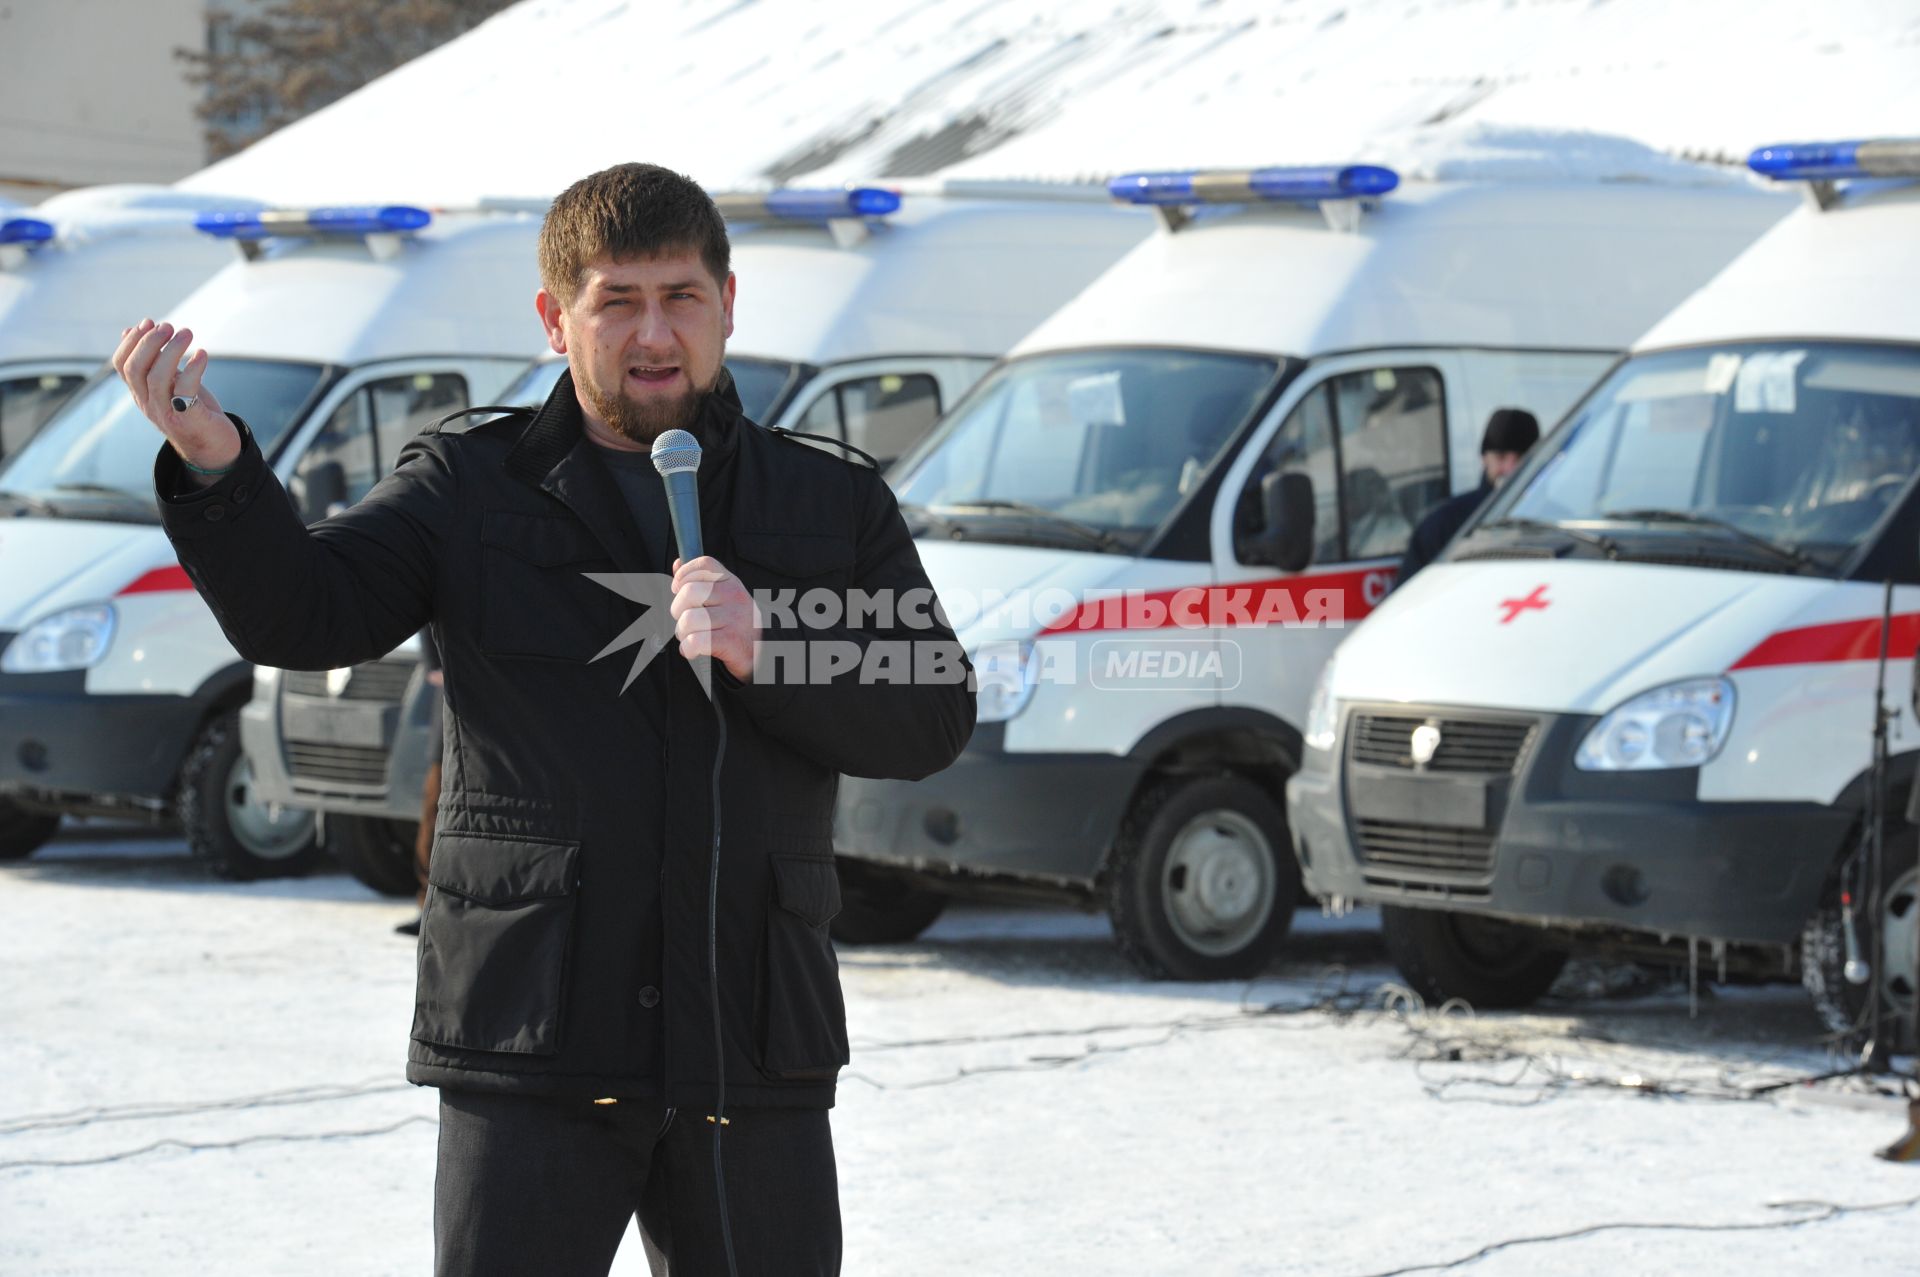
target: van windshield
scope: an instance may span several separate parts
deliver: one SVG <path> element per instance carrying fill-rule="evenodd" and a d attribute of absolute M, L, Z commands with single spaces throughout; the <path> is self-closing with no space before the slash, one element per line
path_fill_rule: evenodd
<path fill-rule="evenodd" d="M 1186 494 L 1197 488 L 1228 442 L 1264 397 L 1281 370 L 1277 360 L 1235 354 L 1147 349 L 1066 351 L 1024 358 L 998 367 L 923 443 L 900 462 L 892 477 L 904 510 L 924 528 L 933 522 L 965 524 L 961 534 L 971 538 L 1131 552 L 1139 550 Z"/>
<path fill-rule="evenodd" d="M 1837 571 L 1897 505 L 1920 469 L 1920 350 L 1884 345 L 1825 343 L 1757 343 L 1653 353 L 1633 358 L 1616 369 L 1491 505 L 1478 527 L 1544 530 L 1541 525 L 1578 525 L 1587 540 L 1604 544 L 1616 558 L 1663 558 L 1658 539 L 1713 542 L 1709 557 L 1749 557 L 1757 569 Z M 1690 561 L 1710 552 L 1698 548 L 1674 561 Z"/>
<path fill-rule="evenodd" d="M 729 356 L 725 362 L 732 374 L 747 418 L 763 424 L 770 422 L 774 410 L 785 403 L 792 384 L 797 381 L 798 365 L 753 357 Z M 499 402 L 504 405 L 540 406 L 545 402 L 568 365 L 564 358 L 539 361 L 524 371 L 501 396 Z"/>
<path fill-rule="evenodd" d="M 108 372 L 77 393 L 0 472 L 0 503 L 28 501 L 37 513 L 89 518 L 120 517 L 123 510 L 154 517 L 153 464 L 163 437 L 140 412 L 119 377 Z M 214 357 L 209 364 L 205 381 L 219 393 L 222 407 L 246 421 L 262 451 L 270 457 L 319 386 L 326 370 L 322 365 Z"/>

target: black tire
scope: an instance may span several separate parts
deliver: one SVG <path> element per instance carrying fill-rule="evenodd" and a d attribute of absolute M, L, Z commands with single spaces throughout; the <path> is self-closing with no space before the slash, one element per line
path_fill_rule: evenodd
<path fill-rule="evenodd" d="M 1882 992 L 1882 1033 L 1892 1051 L 1905 1054 L 1917 1049 L 1913 1022 L 1915 911 L 1920 909 L 1920 871 L 1916 871 L 1915 835 L 1911 830 L 1895 833 L 1887 839 L 1886 883 L 1878 909 L 1856 909 L 1854 929 L 1859 953 L 1869 964 L 1869 981 L 1858 985 L 1845 979 L 1847 949 L 1844 924 L 1836 890 L 1807 923 L 1800 939 L 1801 979 L 1816 1011 L 1841 1050 L 1854 1055 L 1864 1049 L 1870 1036 L 1871 1000 L 1876 987 Z"/>
<path fill-rule="evenodd" d="M 28 810 L 0 797 L 0 861 L 20 860 L 30 856 L 54 836 L 59 827 L 61 818 L 57 813 L 48 814 Z"/>
<path fill-rule="evenodd" d="M 1480 1010 L 1523 1008 L 1535 1002 L 1550 989 L 1569 959 L 1566 951 L 1551 944 L 1538 929 L 1503 920 L 1441 910 L 1386 906 L 1382 908 L 1382 935 L 1387 952 L 1409 986 L 1433 1007 L 1457 998 Z"/>
<path fill-rule="evenodd" d="M 830 935 L 836 942 L 854 945 L 907 943 L 919 937 L 944 912 L 948 898 L 907 876 L 876 872 L 856 862 L 840 859 L 838 863 L 842 908 L 830 923 Z"/>
<path fill-rule="evenodd" d="M 237 710 L 228 710 L 207 721 L 193 741 L 182 769 L 176 797 L 176 812 L 193 854 L 205 860 L 216 876 L 239 881 L 305 875 L 323 858 L 311 812 L 284 807 L 274 816 L 251 799 L 251 768 L 240 746 Z"/>
<path fill-rule="evenodd" d="M 1202 981 L 1250 978 L 1262 971 L 1285 938 L 1302 892 L 1298 866 L 1291 852 L 1283 810 L 1262 787 L 1236 774 L 1156 780 L 1141 791 L 1122 825 L 1109 868 L 1108 908 L 1115 939 L 1126 957 L 1149 978 Z"/>
<path fill-rule="evenodd" d="M 374 817 L 363 817 L 331 813 L 325 820 L 325 843 L 335 859 L 357 880 L 386 897 L 414 897 L 419 890 L 415 859 L 419 823 Z"/>

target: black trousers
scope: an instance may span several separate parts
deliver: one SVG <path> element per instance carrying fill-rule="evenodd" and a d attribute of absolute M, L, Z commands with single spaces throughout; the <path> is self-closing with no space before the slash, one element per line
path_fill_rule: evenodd
<path fill-rule="evenodd" d="M 727 1270 L 713 1167 L 713 1127 L 702 1113 L 672 1110 L 654 1102 L 622 1100 L 618 1104 L 442 1090 L 435 1197 L 436 1277 L 565 1277 L 607 1274 L 631 1218 L 637 1214 L 652 1271 L 679 1277 L 725 1277 Z M 836 1169 L 827 1110 L 750 1108 L 730 1111 L 721 1149 L 738 1277 L 829 1277 L 840 1272 L 842 1245 Z"/>

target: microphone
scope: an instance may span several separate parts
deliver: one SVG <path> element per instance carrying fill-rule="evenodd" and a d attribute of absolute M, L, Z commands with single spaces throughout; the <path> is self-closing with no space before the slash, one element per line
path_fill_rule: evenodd
<path fill-rule="evenodd" d="M 651 445 L 650 457 L 664 483 L 671 521 L 681 561 L 685 563 L 704 555 L 697 487 L 697 473 L 701 459 L 701 447 L 694 435 L 684 429 L 671 429 L 660 434 Z"/>
<path fill-rule="evenodd" d="M 1871 968 L 1863 958 L 1855 926 L 1851 892 L 1843 897 L 1843 911 L 1842 915 L 1845 958 L 1843 973 L 1847 982 L 1856 985 L 1866 985 L 1871 975 Z"/>

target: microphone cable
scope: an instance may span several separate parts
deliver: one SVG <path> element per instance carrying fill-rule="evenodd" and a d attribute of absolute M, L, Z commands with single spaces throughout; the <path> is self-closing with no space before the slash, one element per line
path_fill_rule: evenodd
<path fill-rule="evenodd" d="M 717 899 L 722 827 L 721 804 L 721 779 L 727 741 L 725 714 L 720 700 L 713 692 L 713 657 L 704 657 L 706 664 L 704 684 L 715 713 L 717 740 L 711 779 L 711 815 L 712 837 L 708 891 L 708 935 L 709 989 L 715 1052 L 716 1111 L 708 1119 L 713 1126 L 713 1157 L 717 1206 L 729 1277 L 738 1277 L 722 1158 L 722 1133 L 726 1126 L 724 1044 L 718 987 L 717 950 Z"/>

